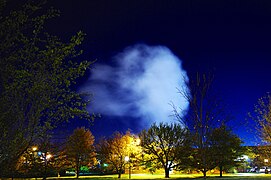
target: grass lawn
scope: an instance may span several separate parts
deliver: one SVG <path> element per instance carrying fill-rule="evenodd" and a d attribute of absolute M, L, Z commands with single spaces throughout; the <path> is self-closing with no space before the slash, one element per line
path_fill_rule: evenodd
<path fill-rule="evenodd" d="M 223 174 L 223 178 L 217 177 L 219 176 L 218 174 L 208 175 L 207 179 L 214 180 L 238 180 L 236 179 L 247 180 L 245 179 L 251 180 L 255 179 L 256 180 L 264 180 L 271 179 L 271 174 L 248 173 L 247 173 L 240 173 L 236 174 Z M 201 179 L 203 179 L 201 174 L 171 174 L 169 179 L 175 180 L 179 179 L 182 180 Z M 165 179 L 163 174 L 153 174 L 155 175 L 147 174 L 131 174 L 131 179 L 153 180 L 156 179 Z M 106 175 L 102 176 L 81 176 L 80 179 L 85 180 L 118 180 L 117 175 Z M 74 180 L 75 178 L 68 177 L 54 178 L 48 178 L 48 179 L 55 180 L 63 179 L 64 180 Z M 129 180 L 129 178 L 128 174 L 122 174 L 121 180 Z"/>
<path fill-rule="evenodd" d="M 239 180 L 237 179 L 244 180 L 266 180 L 270 179 L 271 180 L 271 174 L 248 173 L 238 173 L 236 174 L 223 174 L 223 178 L 217 177 L 220 175 L 216 174 L 209 175 L 208 174 L 207 179 L 212 180 Z M 134 179 L 139 180 L 137 179 L 146 180 L 156 180 L 154 179 L 161 180 L 165 180 L 164 175 L 162 174 L 153 174 L 155 175 L 149 174 L 132 174 L 130 179 Z M 201 174 L 171 174 L 170 177 L 171 180 L 184 180 L 199 179 L 203 179 Z M 118 180 L 117 175 L 105 175 L 103 176 L 80 176 L 80 180 Z M 74 180 L 77 178 L 73 177 L 59 177 L 61 178 L 53 177 L 49 177 L 48 180 Z M 128 174 L 122 174 L 121 180 L 129 180 L 129 178 Z M 40 178 L 34 179 L 36 178 L 19 179 L 15 178 L 15 180 L 41 180 L 41 178 Z M 6 180 L 8 179 L 4 179 L 2 180 Z"/>

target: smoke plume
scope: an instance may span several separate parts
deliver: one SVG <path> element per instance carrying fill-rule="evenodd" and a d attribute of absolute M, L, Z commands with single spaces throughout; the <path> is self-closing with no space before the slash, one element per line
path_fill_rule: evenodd
<path fill-rule="evenodd" d="M 177 88 L 182 88 L 186 89 L 184 80 L 188 78 L 186 72 L 182 67 L 181 60 L 176 56 L 165 46 L 149 46 L 141 44 L 128 47 L 111 59 L 110 64 L 96 64 L 87 82 L 80 90 L 89 92 L 94 95 L 94 99 L 89 106 L 89 111 L 99 113 L 103 116 L 115 117 L 130 117 L 134 119 L 137 119 L 141 127 L 149 127 L 152 123 L 167 122 L 174 121 L 174 117 L 171 116 L 173 108 L 170 103 L 183 110 L 186 110 L 188 106 L 188 102 L 179 94 Z M 124 121 L 129 121 L 129 118 L 128 118 Z M 129 122 L 124 123 L 129 125 Z"/>

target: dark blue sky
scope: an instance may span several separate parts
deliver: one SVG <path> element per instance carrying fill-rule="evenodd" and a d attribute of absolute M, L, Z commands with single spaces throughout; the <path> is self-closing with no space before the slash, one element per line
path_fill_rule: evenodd
<path fill-rule="evenodd" d="M 205 72 L 212 71 L 215 75 L 215 81 L 214 88 L 220 95 L 235 119 L 232 124 L 236 133 L 248 144 L 252 145 L 258 143 L 251 139 L 254 133 L 247 133 L 244 125 L 247 112 L 251 111 L 258 98 L 262 96 L 271 89 L 271 80 L 270 76 L 271 60 L 271 1 L 251 0 L 240 1 L 236 0 L 205 1 L 199 0 L 130 0 L 126 1 L 116 0 L 109 1 L 99 0 L 83 0 L 77 1 L 68 0 L 64 1 L 50 1 L 49 4 L 62 11 L 62 15 L 49 23 L 49 30 L 55 34 L 61 36 L 65 39 L 81 29 L 87 36 L 82 46 L 84 50 L 84 58 L 90 60 L 97 59 L 99 63 L 112 64 L 112 57 L 128 46 L 140 43 L 151 45 L 164 45 L 182 60 L 183 69 L 187 72 L 189 77 L 197 72 Z M 130 128 L 136 131 L 141 130 L 137 126 L 136 119 L 129 117 L 117 117 L 104 116 L 96 121 L 91 129 L 98 137 L 102 134 L 108 135 L 114 131 Z M 121 119 L 128 119 L 132 122 L 128 125 Z M 252 122 L 248 125 L 253 126 Z"/>

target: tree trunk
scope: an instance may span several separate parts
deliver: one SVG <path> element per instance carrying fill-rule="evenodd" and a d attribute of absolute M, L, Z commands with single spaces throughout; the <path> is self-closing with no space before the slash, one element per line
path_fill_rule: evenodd
<path fill-rule="evenodd" d="M 220 168 L 220 177 L 222 177 L 223 167 L 222 166 L 218 167 Z"/>
<path fill-rule="evenodd" d="M 203 172 L 204 179 L 206 179 L 206 175 L 207 171 L 205 169 Z"/>
<path fill-rule="evenodd" d="M 76 168 L 76 177 L 78 180 L 79 176 L 79 165 L 77 165 Z"/>
<path fill-rule="evenodd" d="M 121 177 L 121 173 L 123 172 L 119 171 L 118 172 L 118 177 L 120 180 Z"/>
<path fill-rule="evenodd" d="M 169 168 L 165 168 L 165 178 L 169 178 L 169 173 L 170 169 Z"/>
<path fill-rule="evenodd" d="M 78 180 L 79 176 L 79 158 L 77 158 L 76 163 L 76 177 Z"/>
<path fill-rule="evenodd" d="M 46 180 L 47 176 L 47 163 L 44 168 L 44 171 L 43 178 L 41 179 Z"/>
<path fill-rule="evenodd" d="M 46 180 L 47 176 L 47 162 L 46 155 L 47 151 L 45 154 L 44 161 L 44 167 L 43 180 Z"/>

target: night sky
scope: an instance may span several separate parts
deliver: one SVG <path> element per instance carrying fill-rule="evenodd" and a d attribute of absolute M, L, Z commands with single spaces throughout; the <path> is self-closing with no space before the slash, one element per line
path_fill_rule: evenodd
<path fill-rule="evenodd" d="M 246 126 L 251 127 L 255 126 L 252 121 L 247 123 L 247 113 L 252 110 L 258 99 L 271 89 L 270 67 L 271 63 L 271 1 L 249 0 L 240 1 L 222 0 L 209 1 L 205 0 L 163 0 L 128 0 L 124 1 L 116 0 L 108 1 L 98 0 L 83 0 L 77 1 L 67 0 L 65 1 L 49 1 L 49 6 L 53 6 L 61 11 L 61 16 L 49 22 L 47 30 L 52 33 L 59 36 L 65 40 L 79 30 L 84 31 L 87 35 L 82 47 L 84 53 L 81 59 L 93 60 L 97 59 L 94 70 L 78 83 L 78 91 L 93 91 L 94 97 L 93 103 L 88 107 L 90 112 L 100 113 L 101 117 L 94 122 L 90 129 L 97 138 L 103 135 L 108 136 L 117 130 L 124 131 L 130 128 L 135 134 L 143 128 L 147 128 L 150 123 L 159 121 L 155 112 L 159 113 L 163 111 L 163 106 L 155 106 L 160 103 L 165 105 L 166 110 L 177 92 L 178 85 L 182 86 L 182 76 L 190 78 L 197 72 L 213 72 L 215 76 L 214 89 L 223 100 L 229 112 L 234 118 L 231 124 L 235 133 L 239 135 L 247 145 L 254 145 L 260 142 Z M 172 80 L 171 89 L 171 94 L 155 90 L 159 89 L 166 90 L 164 83 L 160 88 L 159 83 L 166 82 L 167 78 Z M 69 127 L 87 125 L 83 122 L 72 122 Z M 185 101 L 177 105 L 185 109 Z M 164 102 L 156 102 L 157 99 L 164 99 Z"/>

